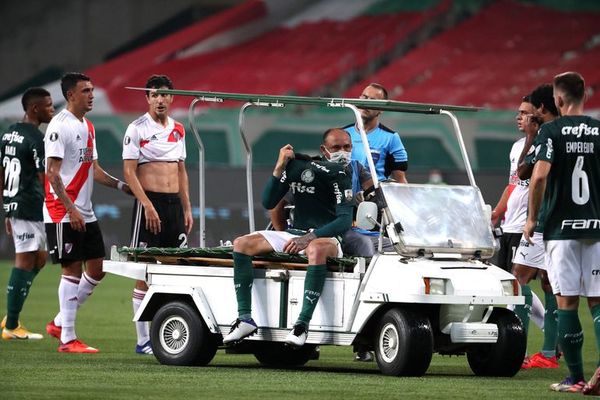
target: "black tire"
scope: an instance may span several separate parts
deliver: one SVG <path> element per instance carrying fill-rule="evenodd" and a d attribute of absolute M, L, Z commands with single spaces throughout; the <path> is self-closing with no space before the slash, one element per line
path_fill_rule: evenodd
<path fill-rule="evenodd" d="M 316 345 L 310 345 L 306 344 L 299 348 L 294 348 L 283 343 L 275 342 L 264 342 L 262 343 L 257 343 L 257 346 L 254 350 L 254 354 L 256 358 L 262 365 L 274 367 L 297 367 L 302 366 L 307 363 L 310 359 L 313 359 L 316 349 Z"/>
<path fill-rule="evenodd" d="M 467 358 L 470 366 L 475 375 L 482 376 L 513 377 L 520 370 L 526 351 L 526 336 L 521 322 L 517 316 L 510 310 L 503 308 L 494 308 L 491 316 L 488 322 L 497 324 L 498 328 L 498 341 L 494 344 L 477 344 L 470 347 L 467 351 Z"/>
<path fill-rule="evenodd" d="M 214 335 L 210 332 L 196 309 L 184 302 L 177 301 L 166 304 L 160 308 L 153 318 L 151 326 L 151 341 L 154 354 L 161 364 L 185 366 L 196 365 L 206 365 L 212 360 L 217 350 L 218 343 Z"/>
<path fill-rule="evenodd" d="M 374 346 L 377 363 L 380 370 L 384 375 L 401 376 L 422 376 L 427 370 L 431 362 L 433 350 L 433 335 L 430 322 L 427 317 L 406 309 L 394 308 L 386 312 L 381 319 L 377 327 Z"/>

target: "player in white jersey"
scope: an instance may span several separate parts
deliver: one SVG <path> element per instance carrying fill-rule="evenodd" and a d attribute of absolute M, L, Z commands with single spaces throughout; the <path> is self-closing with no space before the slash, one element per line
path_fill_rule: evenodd
<path fill-rule="evenodd" d="M 123 142 L 124 176 L 136 198 L 134 205 L 132 224 L 132 237 L 130 247 L 187 247 L 187 236 L 191 230 L 193 223 L 189 193 L 189 184 L 184 162 L 186 157 L 184 126 L 167 115 L 173 99 L 172 95 L 159 94 L 154 91 L 148 91 L 145 96 L 148 103 L 148 112 L 131 123 L 128 127 Z M 147 321 L 136 321 L 137 342 L 135 350 L 137 354 L 152 354 Z M 153 75 L 147 80 L 146 89 L 173 89 L 173 84 L 166 75 Z M 132 300 L 135 315 L 148 289 L 145 281 L 137 281 Z"/>
<path fill-rule="evenodd" d="M 527 206 L 528 181 L 520 180 L 517 174 L 517 170 L 519 157 L 523 151 L 525 138 L 521 138 L 513 144 L 510 155 L 510 168 L 509 181 L 498 203 L 492 213 L 492 223 L 495 224 L 504 217 L 501 225 L 503 232 L 501 239 L 501 247 L 498 256 L 498 266 L 510 272 L 512 269 L 512 262 L 522 234 L 522 230 L 526 220 Z M 533 113 L 534 108 L 530 101 L 529 96 L 524 96 L 520 105 L 516 118 L 518 130 L 523 132 L 523 116 Z"/>
<path fill-rule="evenodd" d="M 58 292 L 60 312 L 46 327 L 47 333 L 60 339 L 59 352 L 76 353 L 98 353 L 97 349 L 89 346 L 78 340 L 75 331 L 75 322 L 78 307 L 91 295 L 94 288 L 103 277 L 102 262 L 105 253 L 102 235 L 92 207 L 91 198 L 94 180 L 104 185 L 129 192 L 128 186 L 105 172 L 98 163 L 95 141 L 95 131 L 91 122 L 83 116 L 91 110 L 93 105 L 93 86 L 88 76 L 78 73 L 66 73 L 61 80 L 61 88 L 68 106 L 53 118 L 47 128 L 45 140 L 46 171 L 45 198 L 43 211 L 50 254 L 54 263 L 61 263 L 62 274 Z"/>

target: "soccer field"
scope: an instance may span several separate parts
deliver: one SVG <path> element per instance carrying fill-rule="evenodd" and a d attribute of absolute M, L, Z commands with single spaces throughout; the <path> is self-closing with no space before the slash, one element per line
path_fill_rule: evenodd
<path fill-rule="evenodd" d="M 310 361 L 304 367 L 293 370 L 281 370 L 261 367 L 252 355 L 229 355 L 221 349 L 208 367 L 172 367 L 160 365 L 153 356 L 141 356 L 134 353 L 135 339 L 131 302 L 132 280 L 108 274 L 78 314 L 77 333 L 85 342 L 100 349 L 100 354 L 62 354 L 57 352 L 57 340 L 47 335 L 40 341 L 26 342 L 0 341 L 0 399 L 111 399 L 116 398 L 139 399 L 252 399 L 256 398 L 305 399 L 343 398 L 347 399 L 416 398 L 541 399 L 565 397 L 571 395 L 549 392 L 549 383 L 561 381 L 567 374 L 566 365 L 557 370 L 535 370 L 519 372 L 514 378 L 482 378 L 473 376 L 465 357 L 442 357 L 435 354 L 427 374 L 420 378 L 397 378 L 380 375 L 375 363 L 354 363 L 351 347 L 322 346 L 320 360 Z M 48 264 L 35 281 L 22 314 L 22 322 L 32 331 L 45 333 L 44 326 L 58 311 L 57 288 L 61 268 Z M 595 368 L 597 354 L 590 316 L 587 307 L 581 309 L 586 342 L 584 346 L 585 370 L 589 376 Z M 529 344 L 530 353 L 536 352 L 541 346 L 542 334 L 532 322 Z M 10 271 L 11 262 L 0 262 L 0 287 L 5 287 Z M 3 314 L 6 306 L 5 290 L 1 289 L 0 308 Z M 540 293 L 538 284 L 534 284 L 535 290 Z"/>

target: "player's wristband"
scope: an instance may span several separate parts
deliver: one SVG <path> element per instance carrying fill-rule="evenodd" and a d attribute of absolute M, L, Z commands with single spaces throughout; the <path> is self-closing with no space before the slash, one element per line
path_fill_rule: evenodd
<path fill-rule="evenodd" d="M 125 184 L 125 183 L 119 180 L 117 184 L 117 189 L 121 191 L 122 191 Z"/>

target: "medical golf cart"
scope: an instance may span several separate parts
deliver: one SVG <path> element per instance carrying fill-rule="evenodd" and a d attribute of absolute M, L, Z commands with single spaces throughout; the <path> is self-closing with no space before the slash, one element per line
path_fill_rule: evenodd
<path fill-rule="evenodd" d="M 234 289 L 231 247 L 204 247 L 204 147 L 194 123 L 194 106 L 201 101 L 244 101 L 240 114 L 240 132 L 246 150 L 249 231 L 255 231 L 252 198 L 252 155 L 243 131 L 244 111 L 251 107 L 284 107 L 289 104 L 348 108 L 354 112 L 366 154 L 370 154 L 359 108 L 415 113 L 445 115 L 451 119 L 462 154 L 470 186 L 406 184 L 378 181 L 373 162 L 369 156 L 369 165 L 375 188 L 374 202 L 361 203 L 357 217 L 359 226 L 378 229 L 393 243 L 394 252 L 379 251 L 372 259 L 358 258 L 329 259 L 328 276 L 310 326 L 306 344 L 299 349 L 283 344 L 301 309 L 307 261 L 303 256 L 276 253 L 254 258 L 255 278 L 252 295 L 253 317 L 259 328 L 257 333 L 241 342 L 245 351 L 253 353 L 262 365 L 287 367 L 302 366 L 311 358 L 317 345 L 352 345 L 375 352 L 377 364 L 383 375 L 418 376 L 426 373 L 434 352 L 446 355 L 465 355 L 473 372 L 481 376 L 513 376 L 519 371 L 525 354 L 526 338 L 519 318 L 504 306 L 524 304 L 519 285 L 512 275 L 488 262 L 498 245 L 490 221 L 490 211 L 475 183 L 458 122 L 452 111 L 475 111 L 473 108 L 412 103 L 384 100 L 342 99 L 260 95 L 159 89 L 161 93 L 195 97 L 189 109 L 191 127 L 199 146 L 200 172 L 200 247 L 184 249 L 113 247 L 110 261 L 103 262 L 105 272 L 146 281 L 150 289 L 133 320 L 151 321 L 151 342 L 156 359 L 166 365 L 205 365 L 210 363 L 238 313 Z"/>

